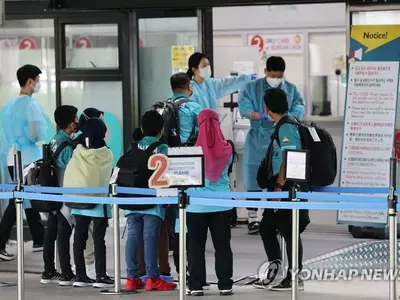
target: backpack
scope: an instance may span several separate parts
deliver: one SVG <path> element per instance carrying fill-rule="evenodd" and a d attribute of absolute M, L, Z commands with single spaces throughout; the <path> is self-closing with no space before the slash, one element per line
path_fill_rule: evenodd
<path fill-rule="evenodd" d="M 28 171 L 27 178 L 27 185 L 36 185 L 50 187 L 58 187 L 58 180 L 56 172 L 56 160 L 62 150 L 69 146 L 73 145 L 69 142 L 64 140 L 57 148 L 54 154 L 49 157 L 45 154 L 42 159 L 35 162 L 33 167 Z M 39 200 L 31 200 L 32 209 L 38 212 L 50 212 L 60 210 L 63 204 L 64 203 L 59 202 Z M 50 145 L 45 145 L 46 149 L 50 147 Z"/>
<path fill-rule="evenodd" d="M 187 142 L 183 144 L 180 139 L 180 131 L 179 114 L 178 112 L 180 107 L 185 103 L 193 101 L 187 98 L 183 98 L 176 101 L 169 99 L 164 102 L 158 102 L 152 106 L 152 110 L 156 110 L 162 115 L 164 122 L 164 133 L 162 141 L 166 143 L 170 147 L 189 146 L 193 146 L 195 143 L 197 138 L 195 134 L 195 130 L 194 128 Z"/>
<path fill-rule="evenodd" d="M 272 161 L 273 143 L 275 139 L 281 147 L 278 135 L 280 127 L 284 124 L 292 124 L 297 126 L 298 128 L 303 150 L 309 150 L 310 162 L 309 185 L 319 187 L 328 186 L 334 183 L 337 173 L 337 158 L 336 147 L 330 134 L 325 129 L 318 127 L 314 122 L 309 125 L 301 123 L 297 119 L 287 116 L 281 119 L 275 127 L 275 130 L 271 137 L 271 141 L 267 153 L 266 157 L 262 162 L 258 170 L 257 179 L 260 188 L 266 188 L 269 180 L 272 175 Z M 313 128 L 321 141 L 315 141 L 309 129 L 309 128 Z"/>
<path fill-rule="evenodd" d="M 131 149 L 122 156 L 117 163 L 119 170 L 116 180 L 116 184 L 121 187 L 149 188 L 148 182 L 154 171 L 148 169 L 148 160 L 155 150 L 162 143 L 156 142 L 149 146 L 146 150 L 141 150 L 138 143 L 133 143 Z M 155 204 L 123 204 L 118 207 L 124 210 L 145 210 L 150 209 L 156 206 Z M 148 197 L 153 197 L 155 196 L 150 196 L 126 194 L 119 193 L 117 197 L 126 198 L 130 198 L 137 197 L 141 198 Z"/>
<path fill-rule="evenodd" d="M 233 160 L 228 169 L 228 176 L 232 173 L 233 169 L 233 165 L 235 160 L 235 157 L 236 159 L 238 155 L 237 155 L 233 141 L 229 140 L 226 141 L 231 145 L 232 149 Z"/>

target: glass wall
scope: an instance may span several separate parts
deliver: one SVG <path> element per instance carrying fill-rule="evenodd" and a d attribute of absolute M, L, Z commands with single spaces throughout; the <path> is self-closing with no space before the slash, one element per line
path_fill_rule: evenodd
<path fill-rule="evenodd" d="M 85 108 L 94 107 L 105 112 L 104 118 L 107 128 L 106 142 L 112 151 L 116 160 L 122 155 L 123 149 L 123 133 L 122 129 L 123 124 L 122 93 L 122 82 L 85 82 L 87 81 L 75 82 L 63 81 L 61 84 L 61 93 L 62 105 L 66 104 L 76 106 L 81 113 Z"/>
<path fill-rule="evenodd" d="M 164 101 L 172 96 L 169 79 L 171 75 L 177 72 L 186 72 L 188 67 L 187 62 L 190 55 L 198 50 L 197 17 L 189 17 L 187 18 L 167 18 L 139 19 L 139 78 L 140 82 L 139 86 L 140 94 L 140 114 L 143 115 L 156 101 Z"/>
<path fill-rule="evenodd" d="M 55 91 L 56 87 L 55 68 L 54 33 L 54 20 L 41 19 L 43 20 L 28 20 L 6 21 L 4 30 L 0 30 L 0 108 L 19 94 L 20 87 L 16 77 L 16 72 L 18 68 L 26 64 L 32 64 L 37 66 L 42 70 L 41 79 L 41 88 L 40 92 L 34 95 L 35 99 L 40 102 L 43 107 L 49 125 L 48 127 L 47 142 L 51 139 L 55 133 L 55 125 L 53 115 L 56 105 L 56 98 Z"/>
<path fill-rule="evenodd" d="M 119 68 L 118 45 L 118 24 L 83 24 L 75 25 L 65 25 L 66 64 L 66 68 Z"/>
<path fill-rule="evenodd" d="M 325 116 L 329 115 L 336 116 L 344 116 L 344 111 L 346 88 L 346 34 L 339 32 L 337 33 L 311 33 L 309 36 L 310 74 L 310 83 L 312 111 L 311 115 L 316 115 Z"/>

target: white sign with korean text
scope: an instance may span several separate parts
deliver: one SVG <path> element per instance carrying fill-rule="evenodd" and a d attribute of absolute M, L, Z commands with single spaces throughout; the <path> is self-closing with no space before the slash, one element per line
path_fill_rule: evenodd
<path fill-rule="evenodd" d="M 297 33 L 292 34 L 274 34 L 248 35 L 248 44 L 251 46 L 256 46 L 259 48 L 259 52 L 265 52 L 269 55 L 275 54 L 277 55 L 292 54 L 302 54 L 304 50 L 304 39 L 303 34 Z"/>
<path fill-rule="evenodd" d="M 387 188 L 389 184 L 390 168 L 389 163 L 393 148 L 396 117 L 398 90 L 399 62 L 356 62 L 350 64 L 344 130 L 341 169 L 341 176 L 340 187 L 372 187 Z M 347 211 L 338 211 L 338 220 L 348 222 L 361 222 L 387 224 L 387 216 L 385 212 L 375 211 Z"/>

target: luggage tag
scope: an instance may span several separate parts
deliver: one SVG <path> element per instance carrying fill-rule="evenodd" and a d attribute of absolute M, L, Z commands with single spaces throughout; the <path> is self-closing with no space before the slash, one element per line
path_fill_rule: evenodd
<path fill-rule="evenodd" d="M 314 127 L 308 127 L 308 129 L 315 143 L 316 142 L 321 142 L 321 141 Z"/>
<path fill-rule="evenodd" d="M 120 169 L 121 168 L 115 167 L 112 175 L 110 179 L 109 185 L 110 184 L 115 184 L 117 180 Z"/>
<path fill-rule="evenodd" d="M 35 167 L 35 163 L 34 162 L 32 163 L 26 167 L 23 171 L 23 180 L 24 178 L 24 181 L 27 176 L 30 170 Z"/>

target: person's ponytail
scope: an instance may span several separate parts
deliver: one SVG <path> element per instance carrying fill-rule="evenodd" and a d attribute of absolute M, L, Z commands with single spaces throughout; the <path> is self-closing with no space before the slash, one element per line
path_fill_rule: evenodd
<path fill-rule="evenodd" d="M 194 76 L 194 73 L 191 68 L 189 68 L 186 73 L 189 77 L 191 80 Z"/>

